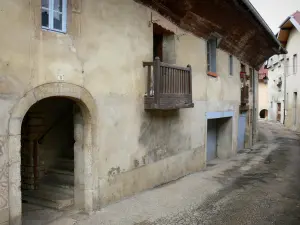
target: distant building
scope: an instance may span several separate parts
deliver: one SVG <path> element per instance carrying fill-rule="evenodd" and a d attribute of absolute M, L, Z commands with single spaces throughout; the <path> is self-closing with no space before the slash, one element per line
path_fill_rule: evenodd
<path fill-rule="evenodd" d="M 263 119 L 267 119 L 268 117 L 268 109 L 269 103 L 268 98 L 269 100 L 268 91 L 268 71 L 265 67 L 265 65 L 263 65 L 259 71 L 258 74 L 259 78 L 258 87 L 258 91 L 259 95 L 258 100 L 258 108 L 259 118 Z"/>
<path fill-rule="evenodd" d="M 297 11 L 287 18 L 280 26 L 280 30 L 277 36 L 278 39 L 288 52 L 286 55 L 275 55 L 268 60 L 269 80 L 268 88 L 269 94 L 269 119 L 274 121 L 275 120 L 285 123 L 286 127 L 290 128 L 294 130 L 300 131 L 300 113 L 299 100 L 298 96 L 300 91 L 300 65 L 299 61 L 300 53 L 300 12 Z"/>

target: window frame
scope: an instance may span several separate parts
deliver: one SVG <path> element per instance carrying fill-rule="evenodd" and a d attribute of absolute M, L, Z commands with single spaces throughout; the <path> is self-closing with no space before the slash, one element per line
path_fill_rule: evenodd
<path fill-rule="evenodd" d="M 229 75 L 232 76 L 233 76 L 233 55 L 229 55 Z"/>
<path fill-rule="evenodd" d="M 206 50 L 207 52 L 207 72 L 216 73 L 217 73 L 217 38 L 211 38 L 207 40 Z"/>
<path fill-rule="evenodd" d="M 293 74 L 297 74 L 298 59 L 297 54 L 294 54 L 293 57 Z"/>
<path fill-rule="evenodd" d="M 288 73 L 290 72 L 289 67 L 290 61 L 289 63 L 289 58 L 286 58 L 286 76 L 287 76 L 291 75 Z"/>
<path fill-rule="evenodd" d="M 48 17 L 48 27 L 42 25 L 42 17 L 41 20 L 41 28 L 44 30 L 56 32 L 62 33 L 66 33 L 67 31 L 67 4 L 68 0 L 62 0 L 62 11 L 60 12 L 55 10 L 54 7 L 54 1 L 56 0 L 46 0 L 48 3 L 48 8 L 44 7 L 43 6 L 41 2 L 41 16 L 43 11 L 43 10 L 47 10 L 49 14 Z M 54 28 L 54 13 L 56 12 L 62 15 L 62 30 Z"/>

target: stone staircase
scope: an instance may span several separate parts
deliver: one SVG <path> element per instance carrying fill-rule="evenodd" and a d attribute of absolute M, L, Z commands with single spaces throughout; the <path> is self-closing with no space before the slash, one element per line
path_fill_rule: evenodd
<path fill-rule="evenodd" d="M 26 203 L 33 204 L 45 207 L 57 209 L 62 209 L 66 207 L 72 206 L 74 203 L 74 161 L 71 159 L 62 158 L 57 160 L 57 164 L 52 168 L 48 169 L 46 174 L 40 181 L 38 190 L 26 190 L 22 191 L 22 201 Z"/>

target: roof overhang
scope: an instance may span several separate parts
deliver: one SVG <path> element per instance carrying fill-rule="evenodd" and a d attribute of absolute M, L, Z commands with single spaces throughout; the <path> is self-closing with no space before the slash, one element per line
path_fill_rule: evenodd
<path fill-rule="evenodd" d="M 297 11 L 296 13 L 291 16 L 290 16 L 279 26 L 280 30 L 277 35 L 278 39 L 282 45 L 282 46 L 286 47 L 291 30 L 295 28 L 296 29 L 300 32 L 300 25 L 299 21 L 300 17 L 300 13 Z"/>
<path fill-rule="evenodd" d="M 180 1 L 166 0 L 134 0 L 150 7 L 183 29 L 207 40 L 211 35 L 215 33 L 219 34 L 222 38 L 218 46 L 225 51 L 236 56 L 242 61 L 254 67 L 258 70 L 265 60 L 276 54 L 282 54 L 287 53 L 270 29 L 248 0 L 225 0 L 221 1 L 211 0 L 184 0 Z"/>

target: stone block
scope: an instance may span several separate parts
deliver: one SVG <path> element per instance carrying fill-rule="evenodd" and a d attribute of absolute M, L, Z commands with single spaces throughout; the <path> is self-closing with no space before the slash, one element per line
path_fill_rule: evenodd
<path fill-rule="evenodd" d="M 36 87 L 33 91 L 37 101 L 41 100 L 45 98 L 51 97 L 60 96 L 70 97 L 76 99 L 80 99 L 80 96 L 82 87 L 73 84 L 61 82 L 56 82 L 54 83 L 50 83 L 46 84 Z"/>
<path fill-rule="evenodd" d="M 9 136 L 8 143 L 9 159 L 9 163 L 11 164 L 17 162 L 15 163 L 20 163 L 21 159 L 20 151 L 21 149 L 21 135 L 11 135 L 13 136 Z"/>
<path fill-rule="evenodd" d="M 11 117 L 9 121 L 9 135 L 19 135 L 21 134 L 22 118 L 18 117 Z"/>
<path fill-rule="evenodd" d="M 0 225 L 6 224 L 7 223 L 8 225 L 9 217 L 9 209 L 7 208 L 3 208 L 1 209 L 0 210 Z"/>
<path fill-rule="evenodd" d="M 24 117 L 26 113 L 32 105 L 36 103 L 36 99 L 32 91 L 31 91 L 27 93 L 26 93 L 23 98 L 22 98 L 17 102 L 13 108 L 11 115 L 11 118 L 22 118 Z"/>

